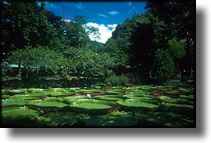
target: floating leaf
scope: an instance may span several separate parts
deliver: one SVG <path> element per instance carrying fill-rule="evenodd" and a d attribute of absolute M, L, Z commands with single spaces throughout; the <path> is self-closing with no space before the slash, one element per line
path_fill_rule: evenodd
<path fill-rule="evenodd" d="M 38 112 L 34 110 L 26 108 L 19 108 L 17 109 L 10 110 L 4 111 L 3 109 L 2 114 L 2 116 L 5 117 L 26 117 L 37 116 L 38 114 Z"/>
<path fill-rule="evenodd" d="M 122 96 L 116 95 L 105 95 L 103 96 L 98 96 L 94 97 L 97 99 L 101 99 L 111 101 L 116 101 L 121 100 L 124 98 Z"/>
<path fill-rule="evenodd" d="M 135 99 L 125 99 L 127 100 L 123 100 L 117 101 L 117 103 L 123 106 L 130 107 L 136 107 L 148 109 L 157 109 L 159 106 L 155 104 L 150 103 L 146 103 L 141 100 Z"/>
<path fill-rule="evenodd" d="M 67 106 L 66 104 L 59 102 L 52 102 L 38 101 L 29 101 L 29 105 L 31 105 L 41 107 L 52 107 L 61 108 Z"/>
<path fill-rule="evenodd" d="M 55 97 L 48 97 L 43 100 L 46 102 L 63 102 L 64 99 L 63 98 Z"/>
<path fill-rule="evenodd" d="M 194 106 L 192 105 L 181 104 L 169 103 L 165 103 L 165 107 L 173 109 L 182 109 L 180 110 L 184 109 L 193 110 L 194 108 Z"/>
<path fill-rule="evenodd" d="M 2 100 L 2 105 L 3 107 L 10 106 L 23 106 L 27 104 L 27 101 L 22 99 L 4 99 L 6 100 Z"/>
<path fill-rule="evenodd" d="M 114 104 L 111 103 L 111 102 L 99 100 L 93 99 L 82 99 L 78 100 L 74 102 L 73 101 L 72 107 L 82 108 L 87 109 L 109 109 L 113 108 Z"/>
<path fill-rule="evenodd" d="M 39 99 L 47 97 L 45 96 L 47 95 L 35 94 L 37 95 L 33 94 L 35 95 L 31 94 L 26 94 L 24 95 L 15 95 L 10 97 L 10 99 L 23 99 L 28 100 Z"/>
<path fill-rule="evenodd" d="M 3 89 L 5 90 L 2 90 L 2 94 L 14 95 L 15 94 L 23 94 L 27 92 L 27 90 L 25 89 L 15 89 L 11 90 L 7 89 Z"/>
<path fill-rule="evenodd" d="M 80 94 L 85 94 L 98 93 L 105 92 L 103 90 L 97 89 L 81 89 L 76 92 Z"/>
<path fill-rule="evenodd" d="M 67 91 L 63 90 L 65 91 L 60 90 L 62 91 L 58 90 L 54 90 L 50 92 L 50 95 L 53 96 L 67 96 L 75 94 L 74 93 L 69 91 Z"/>
<path fill-rule="evenodd" d="M 182 98 L 173 98 L 166 96 L 161 96 L 159 97 L 160 101 L 167 103 L 172 103 L 185 104 L 193 104 L 193 102 L 188 99 Z"/>
<path fill-rule="evenodd" d="M 64 102 L 69 103 L 73 103 L 75 101 L 82 99 L 88 99 L 90 97 L 84 96 L 69 96 L 71 97 L 66 97 L 64 98 Z"/>

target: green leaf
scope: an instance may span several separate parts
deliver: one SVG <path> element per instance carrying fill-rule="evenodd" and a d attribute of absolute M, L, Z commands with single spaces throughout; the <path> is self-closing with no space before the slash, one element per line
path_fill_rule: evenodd
<path fill-rule="evenodd" d="M 68 106 L 66 104 L 59 102 L 51 102 L 47 101 L 49 102 L 41 101 L 29 101 L 29 103 L 27 104 L 40 107 L 49 107 L 62 108 Z"/>
<path fill-rule="evenodd" d="M 141 101 L 143 100 L 133 99 L 125 99 L 127 100 L 123 100 L 117 101 L 117 103 L 123 106 L 128 107 L 136 107 L 146 109 L 156 109 L 160 107 L 156 104 L 148 103 Z"/>
<path fill-rule="evenodd" d="M 23 106 L 27 104 L 29 102 L 27 100 L 19 99 L 4 99 L 6 100 L 2 100 L 2 105 L 3 107 L 10 106 Z"/>

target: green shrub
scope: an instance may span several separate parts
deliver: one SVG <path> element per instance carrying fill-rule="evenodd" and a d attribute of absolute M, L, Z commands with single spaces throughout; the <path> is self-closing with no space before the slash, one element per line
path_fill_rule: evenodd
<path fill-rule="evenodd" d="M 106 79 L 106 83 L 113 86 L 121 86 L 119 85 L 123 86 L 127 84 L 129 80 L 127 76 L 123 75 L 118 75 L 120 76 L 114 75 L 110 76 L 110 77 Z"/>

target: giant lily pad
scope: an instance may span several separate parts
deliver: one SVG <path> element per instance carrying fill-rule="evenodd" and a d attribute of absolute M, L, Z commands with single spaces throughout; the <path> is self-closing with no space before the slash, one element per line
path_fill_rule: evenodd
<path fill-rule="evenodd" d="M 108 111 L 108 110 L 113 108 L 116 107 L 114 103 L 106 101 L 99 100 L 93 99 L 81 99 L 79 100 L 78 100 L 74 102 L 73 103 L 71 106 L 72 107 L 78 111 L 81 112 L 96 113 L 101 113 L 103 114 Z"/>
<path fill-rule="evenodd" d="M 140 90 L 135 89 L 137 90 L 133 90 L 131 93 L 131 94 L 136 95 L 143 95 L 141 96 L 150 95 L 148 94 L 150 93 L 143 90 L 138 89 Z"/>
<path fill-rule="evenodd" d="M 193 101 L 190 100 L 185 98 L 173 98 L 166 96 L 161 96 L 159 97 L 160 101 L 161 101 L 165 103 L 172 103 L 185 104 L 193 104 Z"/>
<path fill-rule="evenodd" d="M 17 108 L 19 109 L 3 110 L 2 113 L 2 125 L 5 127 L 31 127 L 36 126 L 35 123 L 36 123 L 35 121 L 35 117 L 38 116 L 38 112 L 34 110 L 26 108 Z"/>
<path fill-rule="evenodd" d="M 122 96 L 116 95 L 105 95 L 103 96 L 98 96 L 94 97 L 97 99 L 101 99 L 111 101 L 116 101 L 121 100 L 124 98 Z"/>
<path fill-rule="evenodd" d="M 180 91 L 184 94 L 193 94 L 193 89 L 190 88 L 186 88 L 182 87 L 184 88 L 179 88 Z"/>
<path fill-rule="evenodd" d="M 180 98 L 184 99 L 193 100 L 194 98 L 194 96 L 192 95 L 180 95 Z"/>
<path fill-rule="evenodd" d="M 154 97 L 148 94 L 138 94 L 140 95 L 134 94 L 136 95 L 132 94 L 128 94 L 123 96 L 130 99 L 136 99 L 140 101 L 148 103 L 152 103 L 157 104 L 157 102 L 154 98 Z"/>
<path fill-rule="evenodd" d="M 123 106 L 131 108 L 135 108 L 150 109 L 157 109 L 159 106 L 156 104 L 148 103 L 141 101 L 143 100 L 133 99 L 125 99 L 127 100 L 123 100 L 117 101 L 117 103 Z"/>
<path fill-rule="evenodd" d="M 98 89 L 81 89 L 77 91 L 77 93 L 82 94 L 88 94 L 97 93 L 101 93 L 105 91 Z"/>
<path fill-rule="evenodd" d="M 165 106 L 166 108 L 174 110 L 174 109 L 178 110 L 176 109 L 183 110 L 193 110 L 194 108 L 194 106 L 192 105 L 181 104 L 169 103 L 165 103 Z"/>
<path fill-rule="evenodd" d="M 27 104 L 27 101 L 22 99 L 4 99 L 6 100 L 2 100 L 2 105 L 3 107 L 10 106 L 23 106 Z"/>
<path fill-rule="evenodd" d="M 39 99 L 47 97 L 45 96 L 47 95 L 37 94 L 26 94 L 24 95 L 15 95 L 10 97 L 10 99 L 23 99 L 28 100 Z"/>
<path fill-rule="evenodd" d="M 17 117 L 26 117 L 37 116 L 38 114 L 38 112 L 34 110 L 26 108 L 17 108 L 19 109 L 8 110 L 4 111 L 3 109 L 2 114 L 3 118 L 6 117 L 14 118 Z"/>
<path fill-rule="evenodd" d="M 2 94 L 14 95 L 15 94 L 24 94 L 28 91 L 25 89 L 14 89 L 12 90 L 8 89 L 4 89 L 3 91 L 2 89 Z"/>
<path fill-rule="evenodd" d="M 65 100 L 63 98 L 57 97 L 48 97 L 43 100 L 46 102 L 63 102 Z"/>
<path fill-rule="evenodd" d="M 87 99 L 90 97 L 84 96 L 72 96 L 63 98 L 64 100 L 64 102 L 72 104 L 70 103 L 73 103 L 75 101 L 82 99 Z"/>
<path fill-rule="evenodd" d="M 36 88 L 30 88 L 26 91 L 31 92 L 41 92 L 46 91 L 46 89 Z"/>
<path fill-rule="evenodd" d="M 67 96 L 72 95 L 75 93 L 73 91 L 62 89 L 53 89 L 50 93 L 50 95 L 55 97 L 56 96 Z"/>
<path fill-rule="evenodd" d="M 29 105 L 41 107 L 51 107 L 58 108 L 62 108 L 66 106 L 66 104 L 59 102 L 53 102 L 39 101 L 33 100 L 35 101 L 29 101 Z"/>
<path fill-rule="evenodd" d="M 136 99 L 143 98 L 149 98 L 153 99 L 153 96 L 152 96 L 148 94 L 137 94 L 132 93 L 124 95 L 124 97 Z"/>

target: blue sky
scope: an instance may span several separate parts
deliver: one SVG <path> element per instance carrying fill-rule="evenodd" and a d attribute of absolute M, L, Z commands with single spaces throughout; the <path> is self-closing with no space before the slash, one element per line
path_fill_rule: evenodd
<path fill-rule="evenodd" d="M 145 4 L 144 2 L 131 2 L 127 1 L 129 2 L 46 2 L 46 9 L 52 12 L 56 15 L 60 16 L 64 19 L 69 20 L 73 19 L 74 16 L 78 15 L 82 15 L 87 17 L 87 24 L 90 26 L 95 26 L 93 27 L 99 28 L 100 34 L 101 34 L 99 42 L 105 43 L 108 38 L 110 38 L 112 33 L 115 29 L 117 25 L 122 23 L 124 22 L 126 18 L 130 18 L 131 17 L 135 14 L 140 14 L 146 12 L 145 8 L 144 10 Z"/>

